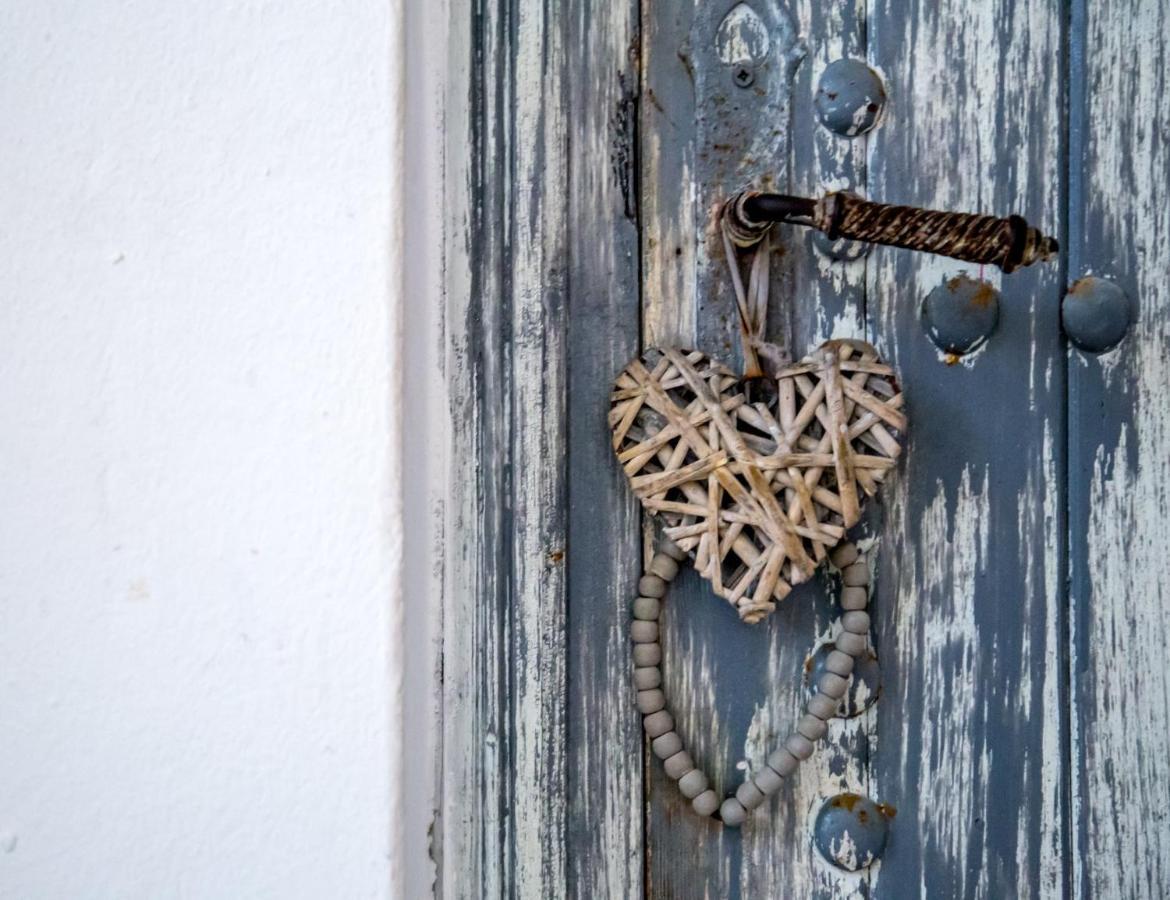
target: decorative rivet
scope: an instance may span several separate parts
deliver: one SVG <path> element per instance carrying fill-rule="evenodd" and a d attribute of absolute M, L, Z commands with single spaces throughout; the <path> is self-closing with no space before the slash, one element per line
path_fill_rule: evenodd
<path fill-rule="evenodd" d="M 954 356 L 961 356 L 977 349 L 985 343 L 996 327 L 999 315 L 998 291 L 987 282 L 973 279 L 964 273 L 948 279 L 931 291 L 923 301 L 920 312 L 923 325 L 929 337 L 941 351 Z"/>
<path fill-rule="evenodd" d="M 1129 299 L 1123 290 L 1112 281 L 1094 276 L 1087 276 L 1076 281 L 1069 288 L 1062 301 L 1061 308 L 1062 327 L 1069 338 L 1081 351 L 1097 354 L 1112 349 L 1125 337 L 1131 320 L 1131 309 Z"/>
<path fill-rule="evenodd" d="M 733 80 L 736 85 L 741 88 L 746 88 L 752 85 L 756 79 L 751 69 L 741 64 L 734 69 Z"/>
<path fill-rule="evenodd" d="M 880 667 L 876 655 L 869 650 L 856 659 L 852 673 L 849 677 L 846 691 L 836 715 L 840 718 L 853 718 L 863 713 L 879 699 L 882 688 Z M 830 671 L 826 666 L 828 655 L 838 648 L 830 641 L 818 647 L 806 661 L 805 668 L 807 695 L 811 697 L 817 693 L 820 679 L 823 674 Z"/>
<path fill-rule="evenodd" d="M 845 238 L 831 239 L 824 233 L 818 230 L 812 230 L 812 242 L 817 250 L 834 261 L 849 262 L 857 260 L 869 253 L 872 245 L 866 242 L 852 240 Z"/>
<path fill-rule="evenodd" d="M 865 133 L 872 129 L 878 121 L 886 101 L 884 86 L 876 73 L 861 61 L 847 58 L 833 61 L 822 72 L 813 104 L 820 123 L 829 130 L 841 136 L 854 137 Z"/>
<path fill-rule="evenodd" d="M 875 803 L 868 798 L 854 793 L 843 793 L 827 799 L 816 816 L 813 832 L 814 842 L 822 856 L 834 866 L 852 872 L 867 867 L 881 856 L 888 842 L 889 820 L 896 814 L 892 807 Z"/>

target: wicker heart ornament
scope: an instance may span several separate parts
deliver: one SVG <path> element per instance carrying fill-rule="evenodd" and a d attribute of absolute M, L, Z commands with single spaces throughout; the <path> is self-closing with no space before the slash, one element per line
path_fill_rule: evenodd
<path fill-rule="evenodd" d="M 899 456 L 906 427 L 902 394 L 892 368 L 882 363 L 872 345 L 856 340 L 832 340 L 777 374 L 775 399 L 770 403 L 750 401 L 738 376 L 700 352 L 653 348 L 629 364 L 615 381 L 609 418 L 615 452 L 643 508 L 663 519 L 665 534 L 692 557 L 696 568 L 718 594 L 732 603 L 744 621 L 758 622 L 796 585 L 807 580 L 860 516 L 862 497 L 872 496 Z"/>

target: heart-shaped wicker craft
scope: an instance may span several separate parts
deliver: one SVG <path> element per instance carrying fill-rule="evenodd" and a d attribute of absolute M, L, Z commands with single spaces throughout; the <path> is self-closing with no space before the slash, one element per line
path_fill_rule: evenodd
<path fill-rule="evenodd" d="M 651 349 L 630 364 L 616 379 L 609 418 L 615 452 L 644 508 L 663 519 L 665 534 L 691 555 L 696 568 L 748 623 L 762 620 L 795 585 L 808 579 L 859 517 L 862 495 L 873 495 L 899 455 L 906 426 L 902 394 L 891 368 L 881 362 L 873 346 L 857 340 L 832 340 L 778 374 L 776 398 L 771 404 L 749 401 L 737 376 L 699 351 Z"/>

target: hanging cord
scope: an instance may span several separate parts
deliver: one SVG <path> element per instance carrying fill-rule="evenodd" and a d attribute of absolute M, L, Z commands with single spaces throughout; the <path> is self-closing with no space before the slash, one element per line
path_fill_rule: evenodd
<path fill-rule="evenodd" d="M 765 374 L 761 366 L 758 351 L 764 342 L 769 296 L 769 275 L 771 240 L 770 234 L 765 234 L 757 244 L 746 288 L 739 267 L 736 249 L 737 242 L 732 232 L 727 215 L 721 215 L 721 230 L 724 248 L 736 297 L 744 362 L 744 380 L 763 378 Z"/>

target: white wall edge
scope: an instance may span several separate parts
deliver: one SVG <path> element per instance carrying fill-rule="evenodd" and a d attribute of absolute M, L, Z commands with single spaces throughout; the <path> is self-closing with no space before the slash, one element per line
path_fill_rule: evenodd
<path fill-rule="evenodd" d="M 402 787 L 403 897 L 420 898 L 439 895 L 439 813 L 442 773 L 440 748 L 442 653 L 441 636 L 444 576 L 445 517 L 450 437 L 449 398 L 446 381 L 446 307 L 452 202 L 446 162 L 447 122 L 467 86 L 463 68 L 453 62 L 459 46 L 451 34 L 452 5 L 462 10 L 463 0 L 443 0 L 433 3 L 406 3 L 404 20 L 405 138 L 403 192 L 399 211 L 410 211 L 401 224 L 404 255 L 403 302 L 403 488 L 404 514 L 403 619 L 405 692 L 404 699 L 404 756 L 399 760 L 396 780 Z"/>

